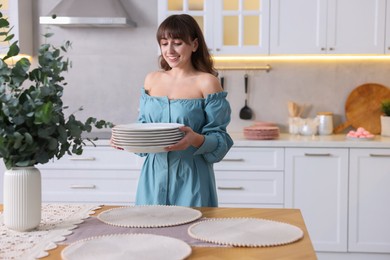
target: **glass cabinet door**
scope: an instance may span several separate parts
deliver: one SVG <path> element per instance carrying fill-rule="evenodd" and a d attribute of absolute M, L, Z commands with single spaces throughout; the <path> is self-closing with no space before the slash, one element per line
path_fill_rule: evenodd
<path fill-rule="evenodd" d="M 207 44 L 210 49 L 212 49 L 214 44 L 213 37 L 213 4 L 214 0 L 163 0 L 165 1 L 158 0 L 158 11 L 159 15 L 158 24 L 159 24 L 167 17 L 174 14 L 183 14 L 183 13 L 191 15 L 196 20 L 202 31 L 204 35 Z"/>
<path fill-rule="evenodd" d="M 268 43 L 269 21 L 269 0 L 219 0 L 219 6 L 215 8 L 216 10 L 215 21 L 215 51 L 225 54 L 229 54 L 239 47 L 241 54 L 251 53 L 252 54 L 268 54 Z"/>
<path fill-rule="evenodd" d="M 186 13 L 194 17 L 203 31 L 208 46 L 210 50 L 214 55 L 223 54 L 268 54 L 269 44 L 269 6 L 270 0 L 165 0 L 163 1 L 158 1 L 159 24 L 169 15 L 174 14 Z"/>

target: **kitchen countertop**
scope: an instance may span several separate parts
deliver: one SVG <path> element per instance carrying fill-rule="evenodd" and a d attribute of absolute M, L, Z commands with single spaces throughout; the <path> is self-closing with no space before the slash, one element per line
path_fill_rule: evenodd
<path fill-rule="evenodd" d="M 324 148 L 328 147 L 335 148 L 390 148 L 390 137 L 385 137 L 377 134 L 373 140 L 348 140 L 345 134 L 338 134 L 319 136 L 320 135 L 312 136 L 293 135 L 285 133 L 280 134 L 279 138 L 274 140 L 249 140 L 245 138 L 242 132 L 233 132 L 229 133 L 234 141 L 234 146 L 245 147 L 303 147 Z M 106 133 L 98 135 L 100 139 L 94 142 L 97 145 L 108 146 L 110 140 L 106 137 L 111 135 Z"/>
<path fill-rule="evenodd" d="M 303 230 L 304 234 L 303 238 L 293 243 L 285 245 L 272 247 L 246 248 L 244 247 L 192 247 L 192 255 L 187 259 L 274 259 L 317 259 L 316 254 L 313 247 L 306 227 L 301 213 L 299 209 L 283 209 L 249 208 L 196 208 L 202 212 L 203 217 L 210 218 L 239 217 L 251 217 L 268 219 L 287 223 L 298 226 Z M 41 258 L 45 260 L 56 259 L 60 259 L 61 252 L 65 247 L 64 245 L 60 245 L 56 248 L 49 251 L 49 256 Z M 99 214 L 102 210 L 107 210 L 116 206 L 103 206 L 101 210 L 96 210 L 95 216 Z"/>

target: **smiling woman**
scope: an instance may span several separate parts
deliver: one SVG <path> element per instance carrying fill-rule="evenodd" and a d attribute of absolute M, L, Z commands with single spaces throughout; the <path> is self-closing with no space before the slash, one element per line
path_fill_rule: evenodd
<path fill-rule="evenodd" d="M 190 15 L 170 15 L 159 27 L 157 33 L 157 40 L 161 48 L 160 65 L 163 70 L 149 73 L 146 77 L 140 100 L 140 111 L 138 121 L 142 123 L 177 123 L 185 125 L 179 128 L 185 135 L 180 141 L 175 144 L 167 146 L 164 153 L 157 153 L 139 154 L 146 157 L 139 181 L 136 203 L 142 205 L 156 204 L 165 205 L 196 206 L 217 206 L 218 202 L 213 169 L 213 164 L 221 160 L 233 145 L 233 141 L 227 133 L 226 128 L 230 121 L 231 108 L 226 98 L 227 93 L 223 91 L 220 84 L 201 31 L 195 20 Z"/>

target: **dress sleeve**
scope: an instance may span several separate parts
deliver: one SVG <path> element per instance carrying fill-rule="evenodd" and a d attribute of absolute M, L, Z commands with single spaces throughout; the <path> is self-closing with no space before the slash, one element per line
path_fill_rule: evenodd
<path fill-rule="evenodd" d="M 194 154 L 195 155 L 201 154 L 209 163 L 213 163 L 221 161 L 233 145 L 233 141 L 228 133 L 226 129 L 231 119 L 231 110 L 230 105 L 226 98 L 228 92 L 219 92 L 212 94 L 208 95 L 205 101 L 205 113 L 207 120 L 206 124 L 203 128 L 202 133 L 205 137 L 204 143 L 198 149 Z"/>

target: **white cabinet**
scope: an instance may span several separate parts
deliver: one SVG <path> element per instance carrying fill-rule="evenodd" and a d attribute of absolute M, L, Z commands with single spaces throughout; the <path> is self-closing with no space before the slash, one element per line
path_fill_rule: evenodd
<path fill-rule="evenodd" d="M 285 183 L 285 208 L 299 208 L 301 211 L 315 250 L 320 251 L 347 252 L 347 248 L 348 186 L 348 149 L 340 148 L 286 148 Z"/>
<path fill-rule="evenodd" d="M 390 54 L 390 3 L 389 1 L 386 7 L 386 23 L 385 44 L 385 52 L 386 54 Z"/>
<path fill-rule="evenodd" d="M 169 15 L 174 14 L 187 13 L 195 18 L 203 31 L 206 42 L 210 50 L 214 55 L 225 54 L 269 54 L 269 8 L 270 0 L 254 0 L 250 1 L 240 0 L 205 0 L 201 1 L 181 0 L 164 0 L 158 2 L 158 10 L 159 16 L 158 23 L 160 23 Z"/>
<path fill-rule="evenodd" d="M 33 55 L 32 18 L 32 1 L 18 0 L 1 0 L 0 2 L 2 5 L 1 9 L 0 9 L 4 16 L 9 18 L 10 27 L 13 27 L 11 33 L 14 34 L 14 39 L 11 40 L 11 42 L 18 41 L 18 45 L 20 49 L 20 54 L 32 56 Z M 0 41 L 0 54 L 6 54 L 9 46 L 8 42 L 4 42 Z"/>
<path fill-rule="evenodd" d="M 272 0 L 271 7 L 270 54 L 384 54 L 386 11 L 386 0 L 285 0 Z"/>
<path fill-rule="evenodd" d="M 365 252 L 390 253 L 390 206 L 389 202 L 390 194 L 390 149 L 351 149 L 350 156 L 350 164 L 349 207 L 349 252 Z"/>
<path fill-rule="evenodd" d="M 214 165 L 219 206 L 226 207 L 272 207 L 283 208 L 284 172 L 284 148 L 257 148 L 233 147 L 228 153 L 222 161 Z"/>
<path fill-rule="evenodd" d="M 75 155 L 72 156 L 66 155 L 59 160 L 42 165 L 36 166 L 40 169 L 42 176 L 42 198 L 44 202 L 82 202 L 112 204 L 133 204 L 135 201 L 135 195 L 137 187 L 138 179 L 142 165 L 143 159 L 134 154 L 123 151 L 116 150 L 108 146 L 98 146 L 96 147 L 85 147 L 83 154 L 79 156 Z"/>

